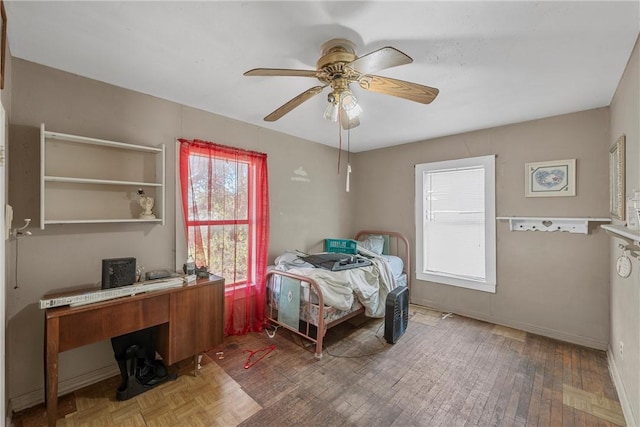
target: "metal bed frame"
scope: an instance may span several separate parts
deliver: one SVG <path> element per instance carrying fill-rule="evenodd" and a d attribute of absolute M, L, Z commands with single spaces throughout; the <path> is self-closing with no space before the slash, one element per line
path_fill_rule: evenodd
<path fill-rule="evenodd" d="M 332 308 L 324 306 L 324 300 L 322 289 L 314 279 L 284 271 L 272 270 L 267 273 L 267 320 L 272 324 L 286 329 L 314 343 L 315 347 L 315 358 L 321 358 L 322 354 L 324 337 L 328 329 L 365 312 L 363 305 L 355 311 L 346 311 L 336 319 L 327 322 L 325 318 L 327 310 Z M 275 293 L 269 288 L 275 282 L 271 276 L 287 277 L 298 281 L 299 285 L 304 282 L 309 284 L 309 292 L 317 294 L 317 304 L 312 303 L 310 297 L 305 301 L 300 300 L 300 322 L 301 326 L 297 329 L 278 320 L 278 312 L 274 298 Z M 366 235 L 380 235 L 389 236 L 388 253 L 403 258 L 404 270 L 407 280 L 407 286 L 410 290 L 411 274 L 411 258 L 409 242 L 406 236 L 400 232 L 386 231 L 364 230 L 355 234 L 355 241 Z M 317 306 L 317 322 L 313 324 L 310 315 L 313 306 Z M 312 326 L 317 329 L 314 335 Z"/>

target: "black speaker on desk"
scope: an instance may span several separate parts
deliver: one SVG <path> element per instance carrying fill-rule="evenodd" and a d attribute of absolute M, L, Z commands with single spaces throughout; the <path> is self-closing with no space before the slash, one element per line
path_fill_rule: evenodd
<path fill-rule="evenodd" d="M 102 259 L 102 289 L 108 289 L 132 284 L 136 282 L 136 258 L 113 258 L 111 259 Z"/>

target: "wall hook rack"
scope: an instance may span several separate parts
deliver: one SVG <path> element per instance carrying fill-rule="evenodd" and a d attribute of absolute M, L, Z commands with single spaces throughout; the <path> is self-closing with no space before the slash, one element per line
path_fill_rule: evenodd
<path fill-rule="evenodd" d="M 604 224 L 599 227 L 605 230 L 608 234 L 621 239 L 630 244 L 632 242 L 640 245 L 640 231 L 636 230 L 631 230 L 624 226 L 620 225 L 614 225 Z"/>
<path fill-rule="evenodd" d="M 640 246 L 632 244 L 627 244 L 627 245 L 620 243 L 619 242 L 618 246 L 620 249 L 627 250 L 636 251 L 640 251 Z"/>
<path fill-rule="evenodd" d="M 637 259 L 640 259 L 640 254 L 637 252 L 640 252 L 640 246 L 633 244 L 626 244 L 618 243 L 618 248 L 622 249 L 624 253 L 627 253 L 633 257 Z"/>
<path fill-rule="evenodd" d="M 610 222 L 610 218 L 604 218 L 582 217 L 578 218 L 538 217 L 517 217 L 497 217 L 498 220 L 509 220 L 510 231 L 545 231 L 550 232 L 557 231 L 573 233 L 589 234 L 589 222 Z"/>
<path fill-rule="evenodd" d="M 24 219 L 25 223 L 23 226 L 18 228 L 14 228 L 11 232 L 11 237 L 16 238 L 24 236 L 28 236 L 32 234 L 30 231 L 25 231 L 26 229 L 30 224 L 31 220 L 30 218 L 25 218 L 27 219 Z"/>

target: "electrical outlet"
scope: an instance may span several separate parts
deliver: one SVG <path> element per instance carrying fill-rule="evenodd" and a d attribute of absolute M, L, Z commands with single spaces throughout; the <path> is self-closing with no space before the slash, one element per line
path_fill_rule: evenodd
<path fill-rule="evenodd" d="M 621 360 L 624 360 L 624 356 L 623 352 L 624 344 L 621 340 L 619 343 L 619 352 Z"/>

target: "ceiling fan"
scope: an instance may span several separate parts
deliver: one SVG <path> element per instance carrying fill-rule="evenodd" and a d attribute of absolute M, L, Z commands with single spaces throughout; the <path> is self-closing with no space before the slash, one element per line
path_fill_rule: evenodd
<path fill-rule="evenodd" d="M 359 57 L 355 54 L 355 43 L 345 39 L 333 39 L 321 45 L 321 58 L 317 61 L 316 70 L 281 69 L 271 68 L 255 68 L 244 73 L 245 76 L 279 76 L 316 77 L 322 84 L 308 89 L 287 102 L 265 117 L 264 121 L 275 121 L 320 92 L 329 85 L 332 90 L 328 96 L 329 104 L 324 114 L 325 118 L 334 122 L 340 120 L 343 129 L 349 129 L 359 125 L 359 114 L 362 110 L 349 87 L 350 83 L 356 83 L 364 90 L 393 96 L 425 104 L 431 103 L 439 93 L 439 89 L 405 81 L 371 74 L 369 73 L 413 62 L 413 59 L 404 53 L 392 47 L 384 47 Z"/>

